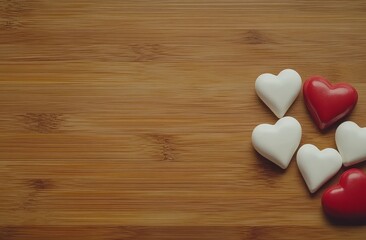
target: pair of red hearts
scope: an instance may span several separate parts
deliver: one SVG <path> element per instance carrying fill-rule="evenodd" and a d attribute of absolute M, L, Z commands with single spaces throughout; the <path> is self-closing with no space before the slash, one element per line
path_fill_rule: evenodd
<path fill-rule="evenodd" d="M 332 84 L 324 78 L 316 76 L 310 78 L 304 83 L 303 92 L 306 106 L 319 129 L 324 130 L 340 120 L 350 113 L 354 108 L 358 99 L 357 91 L 350 85 L 346 83 Z M 366 220 L 366 175 L 363 171 L 356 169 L 350 169 L 342 174 L 339 184 L 328 189 L 322 196 L 322 203 L 324 211 L 329 215 L 337 219 L 362 221 Z"/>

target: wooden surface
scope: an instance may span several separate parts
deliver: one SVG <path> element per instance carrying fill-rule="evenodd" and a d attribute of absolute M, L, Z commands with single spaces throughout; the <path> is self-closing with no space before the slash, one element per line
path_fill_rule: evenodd
<path fill-rule="evenodd" d="M 350 119 L 366 127 L 366 1 L 356 0 L 311 1 L 231 0 L 171 0 L 122 1 L 114 0 L 0 0 L 0 240 L 49 239 L 101 239 L 106 240 L 129 239 L 345 239 L 365 239 L 366 226 L 347 226 L 329 221 L 321 212 L 320 197 L 325 188 L 337 182 L 339 175 L 313 196 L 309 194 L 294 161 L 284 172 L 255 153 L 250 142 L 251 131 L 259 123 L 274 123 L 277 119 L 259 100 L 254 91 L 254 80 L 263 72 L 277 73 L 284 68 L 295 68 L 304 79 L 315 74 L 325 76 L 333 82 L 349 82 L 359 91 L 359 102 Z M 300 96 L 288 113 L 300 121 L 304 130 L 302 143 L 313 143 L 320 148 L 334 147 L 334 129 L 324 134 L 319 133 L 310 119 Z M 361 163 L 360 168 L 366 170 L 366 165 Z"/>

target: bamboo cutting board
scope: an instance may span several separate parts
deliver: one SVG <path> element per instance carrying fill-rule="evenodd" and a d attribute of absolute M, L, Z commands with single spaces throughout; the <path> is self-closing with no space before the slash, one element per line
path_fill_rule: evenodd
<path fill-rule="evenodd" d="M 331 221 L 323 215 L 320 203 L 321 194 L 328 187 L 337 182 L 340 174 L 313 195 L 309 194 L 294 160 L 285 172 L 255 153 L 250 142 L 251 131 L 259 123 L 274 123 L 276 118 L 254 93 L 254 80 L 263 72 L 277 73 L 286 67 L 296 69 L 304 79 L 312 75 L 322 75 L 334 82 L 349 82 L 359 91 L 359 103 L 349 119 L 366 127 L 366 0 L 305 1 L 235 0 L 155 0 L 122 1 L 114 0 L 0 0 L 0 240 L 81 239 L 226 239 L 365 239 L 366 226 L 346 226 Z M 287 114 L 297 118 L 303 126 L 302 144 L 313 143 L 320 148 L 335 147 L 334 128 L 323 135 L 318 131 L 307 113 L 301 95 Z M 359 168 L 366 170 L 366 164 L 359 164 Z"/>

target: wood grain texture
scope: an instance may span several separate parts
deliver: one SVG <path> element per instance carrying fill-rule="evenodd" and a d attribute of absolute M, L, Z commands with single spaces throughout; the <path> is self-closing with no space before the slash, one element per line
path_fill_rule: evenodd
<path fill-rule="evenodd" d="M 285 68 L 295 68 L 304 79 L 312 75 L 322 75 L 334 82 L 350 82 L 359 91 L 359 103 L 349 119 L 366 127 L 366 30 L 366 1 L 260 0 L 159 0 L 155 1 L 81 0 L 0 0 L 0 240 L 49 239 L 265 239 L 362 239 L 366 237 L 366 226 L 348 226 L 330 221 L 321 213 L 320 198 L 324 189 L 338 181 L 339 174 L 316 194 L 309 194 L 294 161 L 285 172 L 255 153 L 250 142 L 251 131 L 259 123 L 272 123 L 277 120 L 254 93 L 254 79 L 263 72 L 276 73 Z M 318 131 L 307 113 L 301 95 L 287 114 L 300 120 L 304 130 L 302 143 L 313 143 L 320 148 L 335 147 L 334 128 L 323 134 Z M 366 164 L 359 164 L 360 168 L 366 170 Z"/>

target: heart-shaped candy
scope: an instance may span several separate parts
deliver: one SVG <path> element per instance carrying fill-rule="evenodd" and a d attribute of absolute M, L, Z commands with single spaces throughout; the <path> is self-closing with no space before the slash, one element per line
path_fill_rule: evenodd
<path fill-rule="evenodd" d="M 343 123 L 337 128 L 335 136 L 336 142 L 337 147 L 342 157 L 344 166 L 349 166 L 366 160 L 366 128 L 361 128 L 355 123 L 351 121 L 348 121 Z"/>
<path fill-rule="evenodd" d="M 275 125 L 265 124 L 261 124 L 255 127 L 252 133 L 252 143 L 257 152 L 266 158 L 279 166 L 284 169 L 287 168 L 294 154 L 300 143 L 301 138 L 302 134 L 302 129 L 300 124 L 295 118 L 291 117 L 285 117 L 278 120 Z"/>
<path fill-rule="evenodd" d="M 337 219 L 350 220 L 356 220 L 354 221 L 362 220 L 366 220 L 366 174 L 358 169 L 350 169 L 343 173 L 338 184 L 329 188 L 322 196 L 322 203 L 324 211 L 330 216 Z"/>
<path fill-rule="evenodd" d="M 335 149 L 329 148 L 324 149 L 321 151 L 315 146 L 311 144 L 305 144 L 298 150 L 297 155 L 297 164 L 302 175 L 311 193 L 315 192 L 325 183 L 337 173 L 342 166 L 342 159 L 340 154 Z"/>
<path fill-rule="evenodd" d="M 303 92 L 305 103 L 309 111 L 317 126 L 322 130 L 327 128 L 351 112 L 357 103 L 358 97 L 357 91 L 350 85 L 346 83 L 332 84 L 327 80 L 319 76 L 315 76 L 310 78 L 306 80 L 303 86 Z"/>
<path fill-rule="evenodd" d="M 295 71 L 291 69 L 286 69 L 281 71 L 277 76 L 269 73 L 262 74 L 257 78 L 255 83 L 255 87 L 257 94 L 261 99 L 271 110 L 275 115 L 279 118 L 283 117 L 298 95 L 301 89 L 302 80 L 299 74 Z"/>

